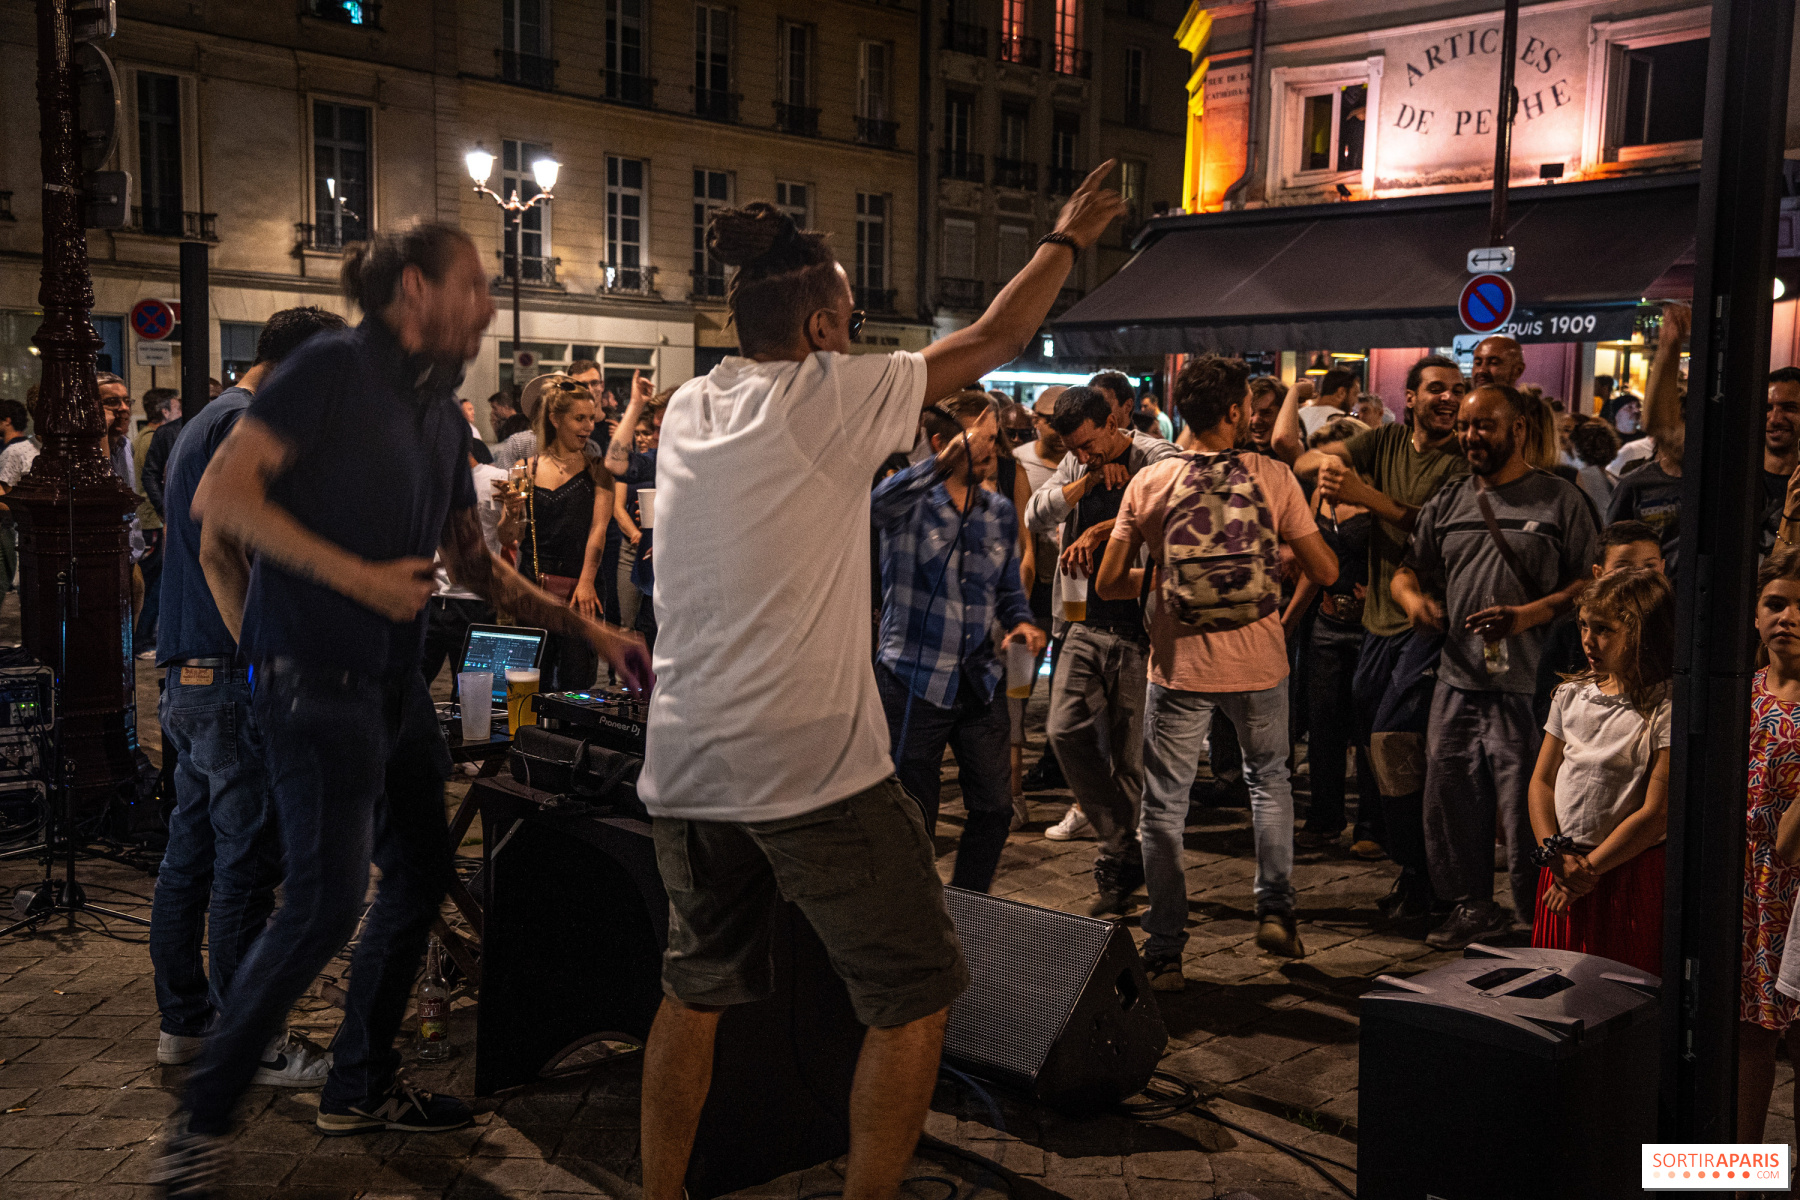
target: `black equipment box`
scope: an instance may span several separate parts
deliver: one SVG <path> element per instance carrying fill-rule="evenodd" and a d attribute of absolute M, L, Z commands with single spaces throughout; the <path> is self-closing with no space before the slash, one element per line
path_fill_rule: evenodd
<path fill-rule="evenodd" d="M 20 648 L 0 647 L 0 792 L 44 784 L 47 777 L 42 751 L 55 720 L 55 679 L 53 670 L 36 662 Z"/>
<path fill-rule="evenodd" d="M 645 752 L 648 704 L 622 691 L 597 689 L 587 692 L 537 693 L 531 701 L 542 728 L 642 758 Z"/>
<path fill-rule="evenodd" d="M 1382 975 L 1360 1001 L 1359 1194 L 1377 1200 L 1515 1200 L 1600 1200 L 1641 1194 L 1640 1145 L 1657 1140 L 1659 979 L 1615 961 L 1570 951 L 1472 946 L 1463 959 L 1404 980 Z"/>

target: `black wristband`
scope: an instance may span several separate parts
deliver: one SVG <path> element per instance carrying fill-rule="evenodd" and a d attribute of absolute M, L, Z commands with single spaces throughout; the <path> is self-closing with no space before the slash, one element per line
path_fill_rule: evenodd
<path fill-rule="evenodd" d="M 1783 511 L 1783 521 L 1800 521 L 1800 514 L 1792 513 Z"/>
<path fill-rule="evenodd" d="M 1559 855 L 1576 852 L 1576 846 L 1572 839 L 1566 835 L 1559 834 L 1543 840 L 1541 846 L 1534 848 L 1528 853 L 1534 865 L 1545 868 Z"/>
<path fill-rule="evenodd" d="M 1070 248 L 1072 252 L 1078 256 L 1082 249 L 1079 243 L 1071 235 L 1058 231 L 1053 231 L 1040 238 L 1036 244 L 1040 246 L 1047 245 L 1061 245 Z"/>

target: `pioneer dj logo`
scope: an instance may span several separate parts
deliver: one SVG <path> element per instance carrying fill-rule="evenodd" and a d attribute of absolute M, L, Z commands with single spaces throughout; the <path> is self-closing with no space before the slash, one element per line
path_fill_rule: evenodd
<path fill-rule="evenodd" d="M 1787 1190 L 1789 1185 L 1788 1146 L 1784 1144 L 1645 1144 L 1642 1148 L 1642 1187 L 1647 1190 Z"/>

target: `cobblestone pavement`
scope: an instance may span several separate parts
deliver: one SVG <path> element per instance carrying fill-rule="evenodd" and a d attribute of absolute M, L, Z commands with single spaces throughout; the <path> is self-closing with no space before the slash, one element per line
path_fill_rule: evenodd
<path fill-rule="evenodd" d="M 1377 973 L 1412 974 L 1443 960 L 1417 940 L 1425 930 L 1385 928 L 1373 904 L 1389 887 L 1393 865 L 1355 860 L 1342 849 L 1301 856 L 1295 873 L 1306 958 L 1292 962 L 1260 953 L 1254 944 L 1251 837 L 1244 809 L 1200 808 L 1191 816 L 1187 854 L 1193 906 L 1183 994 L 1158 996 L 1171 1040 L 1162 1068 L 1197 1085 L 1210 1112 L 1269 1137 L 1354 1167 L 1357 1111 L 1357 998 Z M 144 1180 L 185 1068 L 161 1068 L 153 1061 L 158 1022 L 147 953 L 142 943 L 60 926 L 0 941 L 0 1198 L 119 1200 L 153 1195 Z M 452 1134 L 322 1139 L 310 1124 L 317 1093 L 252 1089 L 235 1142 L 232 1200 L 418 1197 L 636 1196 L 638 1054 L 624 1053 L 565 1065 L 540 1082 L 481 1103 L 476 1127 Z M 1315 1173 L 1269 1146 L 1190 1114 L 1148 1124 L 1113 1115 L 1072 1119 L 997 1093 L 992 1101 L 947 1084 L 939 1089 L 927 1133 L 997 1160 L 1016 1175 L 1015 1194 L 1027 1200 L 1202 1200 L 1245 1192 L 1262 1200 L 1311 1200 L 1340 1194 Z M 1012 835 L 994 891 L 1000 896 L 1082 912 L 1091 896 L 1092 841 L 1049 842 L 1041 832 L 1065 810 L 1066 794 L 1034 794 L 1029 825 Z M 410 1068 L 425 1087 L 472 1096 L 474 1001 L 464 997 L 452 1015 L 458 1057 L 446 1064 Z M 145 913 L 153 879 L 127 867 L 96 861 L 81 868 L 95 900 Z M 954 1157 L 926 1152 L 912 1173 L 961 1181 L 961 1200 L 998 1197 L 995 1176 Z M 739 1195 L 794 1200 L 839 1187 L 841 1162 L 792 1175 Z M 324 1042 L 338 1017 L 315 988 L 292 1019 L 295 1028 Z M 939 856 L 946 876 L 962 814 L 949 765 Z M 1769 1139 L 1792 1138 L 1791 1092 L 1784 1062 Z M 145 741 L 155 748 L 154 672 L 140 669 Z M 32 864 L 0 863 L 0 899 L 36 874 Z M 942 1186 L 920 1181 L 906 1195 L 937 1200 Z M 141 932 L 113 926 L 120 938 L 141 938 Z M 1329 1168 L 1352 1189 L 1351 1172 Z"/>

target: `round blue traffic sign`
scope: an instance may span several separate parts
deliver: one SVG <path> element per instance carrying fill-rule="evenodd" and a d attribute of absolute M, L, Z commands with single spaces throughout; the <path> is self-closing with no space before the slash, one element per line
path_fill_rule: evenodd
<path fill-rule="evenodd" d="M 154 341 L 166 339 L 173 331 L 176 318 L 173 309 L 167 302 L 156 299 L 146 299 L 137 303 L 130 311 L 130 319 L 133 329 L 141 339 Z"/>
<path fill-rule="evenodd" d="M 1458 313 L 1465 326 L 1473 332 L 1485 334 L 1504 326 L 1512 316 L 1516 299 L 1513 287 L 1502 275 L 1484 274 L 1471 278 L 1464 287 L 1458 301 Z"/>

